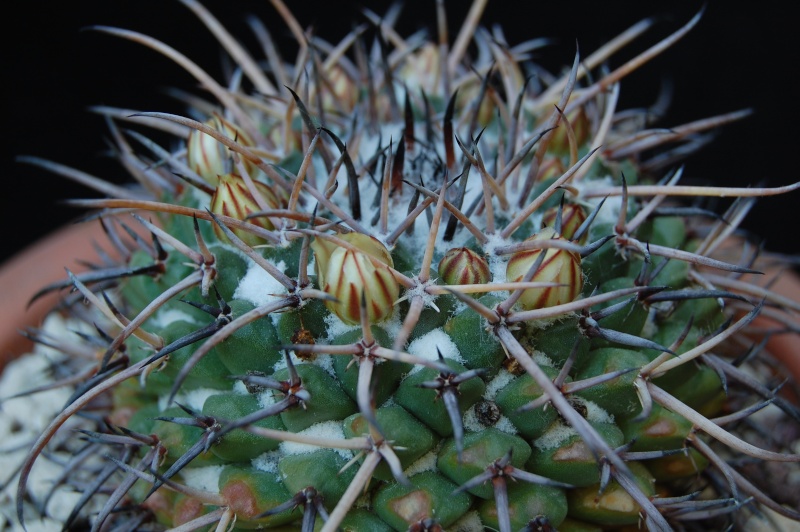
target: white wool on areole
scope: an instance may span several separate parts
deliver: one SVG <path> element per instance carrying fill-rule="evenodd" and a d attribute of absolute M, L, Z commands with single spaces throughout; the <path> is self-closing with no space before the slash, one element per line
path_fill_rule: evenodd
<path fill-rule="evenodd" d="M 287 350 L 290 358 L 294 366 L 297 366 L 305 364 L 312 364 L 318 366 L 324 370 L 330 375 L 335 377 L 335 372 L 333 364 L 333 356 L 328 354 L 316 354 L 310 358 L 302 358 L 298 356 L 295 350 Z M 281 356 L 272 367 L 273 373 L 283 369 L 287 368 L 287 364 L 285 356 Z"/>
<path fill-rule="evenodd" d="M 334 356 L 327 354 L 317 354 L 313 359 L 313 364 L 318 366 L 324 370 L 330 375 L 334 378 L 336 376 L 334 366 Z"/>
<path fill-rule="evenodd" d="M 586 407 L 586 416 L 587 420 L 593 423 L 613 423 L 615 420 L 614 416 L 592 401 L 582 398 L 578 398 L 581 403 Z"/>
<path fill-rule="evenodd" d="M 328 313 L 324 318 L 328 337 L 328 341 L 351 331 L 362 329 L 360 325 L 351 325 L 344 322 L 332 313 Z"/>
<path fill-rule="evenodd" d="M 578 434 L 576 430 L 560 421 L 556 421 L 537 439 L 533 443 L 536 448 L 543 450 L 553 449 L 560 446 L 568 439 Z M 595 403 L 576 396 L 575 399 L 585 406 L 586 410 L 586 420 L 592 423 L 614 423 L 614 417 Z"/>
<path fill-rule="evenodd" d="M 393 406 L 397 406 L 393 395 L 391 395 L 381 404 L 376 406 L 384 408 L 392 407 Z"/>
<path fill-rule="evenodd" d="M 518 432 L 517 428 L 514 425 L 505 415 L 501 415 L 497 421 L 494 425 L 495 428 L 503 432 L 510 434 L 517 434 Z"/>
<path fill-rule="evenodd" d="M 182 321 L 193 324 L 197 323 L 194 317 L 189 313 L 182 310 L 170 307 L 169 307 L 159 309 L 147 322 L 147 326 L 162 330 L 167 328 L 174 323 Z"/>
<path fill-rule="evenodd" d="M 577 435 L 577 431 L 573 428 L 559 421 L 556 421 L 548 427 L 548 429 L 540 437 L 533 441 L 533 445 L 540 450 L 546 450 L 556 448 L 571 437 Z"/>
<path fill-rule="evenodd" d="M 232 392 L 238 395 L 249 395 L 250 393 L 247 387 L 243 381 L 239 380 L 235 380 L 232 387 Z"/>
<path fill-rule="evenodd" d="M 221 465 L 210 465 L 212 466 L 194 467 L 188 467 L 181 470 L 181 479 L 184 484 L 191 488 L 205 491 L 216 494 L 219 490 L 219 478 L 225 466 Z"/>
<path fill-rule="evenodd" d="M 345 440 L 342 424 L 341 420 L 335 420 L 317 423 L 295 434 L 312 438 L 320 438 L 338 440 Z M 322 449 L 319 446 L 288 441 L 285 441 L 280 444 L 279 450 L 284 456 L 291 455 L 307 454 Z M 339 455 L 348 460 L 352 458 L 353 452 L 348 449 L 333 448 Z"/>
<path fill-rule="evenodd" d="M 251 462 L 252 467 L 257 470 L 268 473 L 278 473 L 278 462 L 283 456 L 279 450 L 275 450 L 266 452 L 252 459 Z"/>
<path fill-rule="evenodd" d="M 263 409 L 265 409 L 277 402 L 275 395 L 277 392 L 271 389 L 267 389 L 257 393 L 256 396 L 259 406 Z"/>
<path fill-rule="evenodd" d="M 556 366 L 551 358 L 543 352 L 534 349 L 532 353 L 532 359 L 538 366 L 542 367 L 542 366 L 556 369 Z"/>
<path fill-rule="evenodd" d="M 421 298 L 423 304 L 423 308 L 430 308 L 437 312 L 441 311 L 436 302 L 441 295 L 429 294 L 425 289 L 431 285 L 435 285 L 435 279 L 429 279 L 426 283 L 419 282 L 413 287 L 405 289 L 401 297 L 401 301 L 411 300 L 414 298 Z M 415 276 L 415 281 L 418 281 L 418 277 Z"/>
<path fill-rule="evenodd" d="M 163 412 L 169 408 L 180 404 L 185 406 L 196 412 L 201 412 L 206 401 L 210 396 L 219 394 L 221 390 L 212 388 L 196 388 L 180 394 L 176 394 L 170 403 L 168 394 L 160 396 L 158 402 L 159 411 Z M 233 386 L 233 382 L 230 384 Z"/>
<path fill-rule="evenodd" d="M 514 242 L 510 239 L 503 238 L 497 233 L 487 235 L 487 241 L 484 245 L 483 248 L 487 258 L 492 278 L 489 284 L 497 284 L 506 282 L 506 271 L 508 260 L 508 256 L 498 255 L 494 252 L 498 247 L 507 246 Z M 507 292 L 502 292 L 502 294 L 508 296 Z"/>
<path fill-rule="evenodd" d="M 464 361 L 457 347 L 449 335 L 441 328 L 437 328 L 412 341 L 407 348 L 408 353 L 430 361 L 438 361 L 438 354 L 441 353 L 442 357 L 446 359 L 450 359 L 463 364 Z M 422 365 L 417 364 L 411 370 L 408 375 L 413 374 L 422 369 Z"/>
<path fill-rule="evenodd" d="M 462 421 L 465 432 L 480 432 L 489 427 L 480 421 L 475 411 L 475 404 L 465 411 Z M 514 435 L 518 433 L 517 429 L 507 417 L 500 415 L 496 422 L 491 426 L 503 432 Z"/>
<path fill-rule="evenodd" d="M 305 364 L 309 364 L 310 362 L 302 358 L 298 357 L 296 353 L 292 350 L 289 350 L 289 356 L 292 363 L 295 367 L 301 365 Z M 287 368 L 287 362 L 285 357 L 281 356 L 275 363 L 272 367 L 272 372 L 274 373 Z"/>
<path fill-rule="evenodd" d="M 399 333 L 402 327 L 401 313 L 397 304 L 395 304 L 393 313 L 388 317 L 386 321 L 380 323 L 379 326 L 384 329 L 390 338 L 396 337 Z M 392 346 L 384 346 L 388 348 Z"/>
<path fill-rule="evenodd" d="M 326 342 L 332 342 L 337 338 L 347 333 L 354 331 L 361 331 L 363 327 L 359 324 L 352 325 L 344 322 L 333 313 L 328 313 L 324 318 L 326 326 Z M 373 325 L 379 327 L 385 331 L 390 338 L 397 336 L 402 327 L 402 323 L 397 305 L 395 303 L 393 312 L 388 318 L 381 322 Z M 382 346 L 386 348 L 392 346 Z"/>
<path fill-rule="evenodd" d="M 486 528 L 483 523 L 477 510 L 471 510 L 459 518 L 456 522 L 451 525 L 448 529 L 454 532 L 484 532 Z"/>
<path fill-rule="evenodd" d="M 485 391 L 483 395 L 483 399 L 490 401 L 494 400 L 498 392 L 516 378 L 516 376 L 506 370 L 501 368 L 498 372 L 486 385 Z"/>
<path fill-rule="evenodd" d="M 407 477 L 411 477 L 417 474 L 427 471 L 437 471 L 438 452 L 441 446 L 441 440 L 438 445 L 433 449 L 425 454 L 407 467 L 403 472 Z"/>
<path fill-rule="evenodd" d="M 254 261 L 248 257 L 248 267 L 246 273 L 241 279 L 233 295 L 233 299 L 241 299 L 249 302 L 256 306 L 262 306 L 275 301 L 285 296 L 287 291 L 286 288 L 271 275 Z M 283 273 L 286 267 L 285 261 L 280 261 L 275 264 L 276 268 Z"/>

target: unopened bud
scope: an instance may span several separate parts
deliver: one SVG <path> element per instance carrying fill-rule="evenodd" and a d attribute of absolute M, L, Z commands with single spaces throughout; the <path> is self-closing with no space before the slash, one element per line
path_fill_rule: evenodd
<path fill-rule="evenodd" d="M 216 185 L 218 177 L 235 171 L 235 166 L 229 148 L 213 137 L 198 130 L 192 130 L 187 140 L 187 161 L 190 168 L 212 185 Z M 227 137 L 246 147 L 254 147 L 255 143 L 249 135 L 232 123 L 219 116 L 215 115 L 204 124 L 218 131 Z M 258 175 L 258 169 L 252 162 L 244 161 L 245 166 L 249 175 L 254 176 Z"/>
<path fill-rule="evenodd" d="M 588 218 L 582 206 L 572 203 L 568 203 L 562 206 L 561 227 L 559 233 L 563 238 L 572 241 L 577 230 L 584 222 Z M 542 220 L 542 225 L 554 229 L 559 207 L 554 207 L 547 210 L 544 214 Z M 588 239 L 588 231 L 585 231 L 581 237 L 576 243 L 582 245 L 586 243 Z"/>
<path fill-rule="evenodd" d="M 248 215 L 263 210 L 252 194 L 243 178 L 236 174 L 229 173 L 220 175 L 216 189 L 211 199 L 210 209 L 213 213 L 227 216 L 241 220 L 245 220 Z M 256 190 L 268 208 L 277 209 L 281 206 L 278 198 L 269 186 L 259 181 L 253 181 Z M 251 246 L 263 244 L 264 240 L 257 236 L 241 229 L 231 228 L 235 235 Z M 248 220 L 248 222 L 268 230 L 273 230 L 274 226 L 268 217 L 257 217 Z M 216 224 L 214 228 L 216 236 L 224 241 L 227 239 L 221 229 Z"/>
<path fill-rule="evenodd" d="M 438 266 L 438 273 L 440 278 L 444 283 L 449 285 L 482 284 L 488 283 L 491 279 L 491 274 L 488 263 L 481 255 L 470 249 L 465 247 L 452 248 L 447 251 Z"/>
<path fill-rule="evenodd" d="M 549 248 L 521 251 L 513 254 L 508 262 L 506 272 L 507 282 L 520 282 L 539 258 L 540 254 L 545 253 L 544 258 L 530 281 L 559 283 L 564 286 L 525 289 L 517 304 L 522 308 L 528 310 L 554 306 L 574 301 L 581 293 L 583 286 L 583 280 L 580 256 L 570 251 L 562 249 Z M 556 239 L 566 241 L 551 228 L 545 228 L 544 230 L 525 241 Z"/>
<path fill-rule="evenodd" d="M 438 47 L 433 43 L 428 42 L 407 56 L 400 70 L 400 79 L 404 80 L 407 87 L 410 92 L 416 92 L 423 91 L 429 95 L 438 94 L 440 89 L 441 77 L 441 68 L 440 53 Z"/>
<path fill-rule="evenodd" d="M 318 278 L 318 283 L 322 290 L 335 297 L 339 302 L 326 302 L 327 307 L 344 322 L 350 324 L 360 324 L 362 293 L 366 303 L 366 310 L 369 323 L 377 323 L 390 317 L 394 309 L 394 304 L 399 295 L 399 284 L 386 266 L 393 267 L 393 260 L 387 248 L 375 238 L 356 232 L 338 236 L 353 246 L 358 250 L 349 249 L 318 237 L 311 245 L 315 255 L 315 265 Z M 377 259 L 377 265 L 369 257 Z"/>
<path fill-rule="evenodd" d="M 335 112 L 340 111 L 351 112 L 357 103 L 359 96 L 359 91 L 353 80 L 343 68 L 337 64 L 327 70 L 325 83 L 321 83 L 322 87 L 316 88 L 321 92 L 323 110 L 330 112 Z"/>

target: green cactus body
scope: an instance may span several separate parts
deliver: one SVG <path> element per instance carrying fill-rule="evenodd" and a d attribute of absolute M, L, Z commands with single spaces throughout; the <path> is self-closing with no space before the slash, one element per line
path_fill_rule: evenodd
<path fill-rule="evenodd" d="M 625 490 L 613 481 L 601 491 L 597 485 L 575 489 L 568 494 L 569 516 L 590 522 L 607 525 L 633 525 L 638 522 L 640 509 L 636 503 Z M 646 494 L 654 495 L 654 480 L 645 467 L 638 463 L 629 463 L 634 473 L 634 480 Z"/>
<path fill-rule="evenodd" d="M 472 501 L 469 495 L 462 493 L 455 495 L 451 494 L 458 486 L 442 476 L 428 470 L 410 478 L 411 486 L 407 487 L 397 484 L 387 485 L 377 491 L 373 501 L 377 514 L 388 524 L 398 531 L 406 530 L 409 526 L 434 515 L 441 526 L 449 527 L 469 509 Z"/>
<path fill-rule="evenodd" d="M 280 443 L 278 440 L 263 438 L 237 428 L 211 447 L 211 451 L 218 457 L 228 462 L 243 462 L 251 460 L 263 453 L 277 449 Z M 258 400 L 251 395 L 226 393 L 209 396 L 204 403 L 202 414 L 220 419 L 231 420 L 239 418 L 257 411 L 260 407 Z M 256 423 L 256 425 L 276 430 L 286 430 L 280 418 L 276 416 L 272 416 Z"/>
<path fill-rule="evenodd" d="M 549 524 L 558 528 L 567 514 L 567 501 L 563 491 L 553 487 L 530 484 L 519 484 L 509 487 L 509 510 L 511 526 L 515 529 L 523 529 L 531 520 L 544 517 Z M 499 528 L 499 522 L 496 502 L 492 500 L 486 500 L 479 506 L 479 512 L 482 520 L 489 528 Z"/>
<path fill-rule="evenodd" d="M 394 442 L 398 448 L 396 453 L 401 466 L 405 469 L 433 449 L 439 439 L 431 430 L 426 427 L 400 406 L 391 406 L 377 409 L 375 413 L 376 419 L 383 420 L 382 426 L 386 427 L 386 438 Z M 344 420 L 344 434 L 349 437 L 368 434 L 370 429 L 369 423 L 362 414 L 354 414 Z M 385 481 L 393 477 L 387 462 L 378 466 L 375 471 L 375 477 Z"/>
<path fill-rule="evenodd" d="M 744 453 L 764 460 L 798 461 L 788 449 L 756 450 L 733 433 L 744 424 L 710 420 L 767 399 L 791 412 L 775 395 L 762 356 L 743 356 L 752 343 L 744 334 L 757 298 L 766 297 L 779 322 L 795 306 L 765 289 L 740 290 L 740 278 L 752 271 L 721 253 L 743 207 L 734 206 L 723 221 L 658 207 L 665 198 L 690 192 L 660 178 L 676 171 L 640 160 L 656 133 L 631 127 L 614 108 L 617 79 L 591 61 L 567 74 L 539 87 L 528 43 L 517 49 L 468 22 L 462 35 L 472 37 L 441 58 L 442 47 L 417 35 L 412 41 L 367 25 L 338 45 L 302 38 L 300 60 L 283 62 L 268 44 L 266 59 L 244 50 L 215 29 L 242 71 L 218 87 L 198 72 L 209 99 L 191 108 L 192 119 L 143 112 L 151 122 L 184 133 L 170 156 L 131 153 L 126 142 L 118 150 L 154 173 L 137 173 L 139 195 L 80 202 L 100 210 L 113 237 L 129 248 L 119 265 L 71 280 L 93 308 L 70 302 L 98 331 L 68 341 L 64 353 L 99 352 L 70 362 L 87 380 L 66 413 L 107 407 L 90 441 L 109 445 L 119 471 L 94 496 L 117 498 L 104 512 L 92 514 L 96 528 L 130 529 L 133 516 L 174 527 L 301 530 L 628 530 L 639 525 L 660 531 L 682 526 L 686 513 L 712 528 L 740 525 L 752 501 L 797 520 L 798 511 L 779 506 L 733 470 Z M 158 244 L 126 241 L 113 219 L 138 208 L 155 212 L 159 227 L 138 219 Z M 689 495 L 700 485 L 718 505 L 704 506 Z M 74 487 L 88 485 L 89 465 L 76 467 Z M 696 194 L 732 196 L 746 192 L 702 188 Z"/>
<path fill-rule="evenodd" d="M 309 486 L 314 486 L 324 499 L 330 501 L 338 501 L 341 497 L 355 474 L 355 470 L 351 469 L 342 471 L 348 461 L 339 454 L 331 450 L 320 450 L 312 452 L 285 456 L 279 461 L 278 466 L 284 484 L 291 493 L 299 492 Z"/>
<path fill-rule="evenodd" d="M 461 484 L 482 472 L 485 467 L 493 461 L 501 457 L 510 450 L 512 451 L 511 464 L 517 467 L 521 467 L 530 455 L 530 446 L 520 437 L 502 432 L 494 428 L 490 428 L 478 433 L 469 434 L 465 439 L 463 452 L 460 458 L 453 439 L 446 441 L 439 453 L 437 461 L 438 468 L 450 479 Z M 493 498 L 493 490 L 490 484 L 476 486 L 469 490 L 472 494 L 485 499 Z"/>
<path fill-rule="evenodd" d="M 576 486 L 584 486 L 597 483 L 600 479 L 600 471 L 596 457 L 580 436 L 573 433 L 560 424 L 553 426 L 541 437 L 534 442 L 531 455 L 526 465 L 527 469 L 552 479 Z M 598 434 L 613 447 L 617 447 L 625 441 L 622 432 L 615 424 L 607 422 L 595 422 L 593 425 Z"/>

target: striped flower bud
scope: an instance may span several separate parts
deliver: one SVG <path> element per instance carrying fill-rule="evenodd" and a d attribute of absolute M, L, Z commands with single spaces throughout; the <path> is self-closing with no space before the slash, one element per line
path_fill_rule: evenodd
<path fill-rule="evenodd" d="M 575 136 L 576 143 L 579 149 L 589 140 L 591 129 L 590 120 L 583 107 L 580 107 L 566 116 Z M 566 124 L 561 123 L 555 132 L 549 146 L 552 150 L 562 153 L 568 153 L 570 148 Z"/>
<path fill-rule="evenodd" d="M 447 285 L 482 284 L 487 283 L 491 280 L 491 275 L 487 261 L 479 254 L 469 248 L 463 247 L 449 249 L 441 260 L 438 267 L 438 273 L 441 280 Z"/>
<path fill-rule="evenodd" d="M 191 169 L 211 184 L 216 185 L 219 176 L 233 172 L 235 169 L 229 148 L 211 136 L 198 130 L 192 130 L 187 140 L 187 163 Z M 219 116 L 215 115 L 204 124 L 246 147 L 254 147 L 255 143 L 249 135 L 232 123 Z M 253 163 L 245 161 L 245 166 L 249 175 L 254 176 L 258 175 L 258 169 Z"/>
<path fill-rule="evenodd" d="M 562 210 L 561 228 L 559 233 L 564 239 L 573 240 L 574 236 L 578 229 L 588 217 L 581 206 L 573 203 L 564 204 Z M 558 212 L 558 207 L 554 207 L 547 210 L 544 214 L 542 220 L 542 225 L 548 227 L 554 228 Z M 586 231 L 576 243 L 582 245 L 586 243 L 588 239 L 588 231 Z"/>
<path fill-rule="evenodd" d="M 548 143 L 548 153 L 559 156 L 569 154 L 570 146 L 567 125 L 563 120 L 566 118 L 574 135 L 576 144 L 579 150 L 589 141 L 592 131 L 591 119 L 585 110 L 584 105 L 567 113 L 566 117 L 561 118 L 557 127 L 551 134 Z M 542 113 L 536 123 L 536 127 L 543 127 L 551 117 L 550 113 Z M 552 110 L 557 101 L 554 100 L 548 109 Z"/>
<path fill-rule="evenodd" d="M 219 176 L 217 188 L 211 198 L 210 209 L 213 213 L 228 216 L 243 221 L 248 215 L 262 210 L 248 188 L 243 178 L 236 174 L 228 173 Z M 252 181 L 268 208 L 278 209 L 282 206 L 279 199 L 268 185 L 258 181 Z M 265 240 L 255 235 L 238 228 L 231 228 L 235 235 L 251 246 L 263 244 Z M 275 227 L 267 217 L 257 217 L 248 221 L 253 224 L 272 231 Z M 227 241 L 227 238 L 220 227 L 215 224 L 214 229 L 215 233 L 220 240 Z"/>
<path fill-rule="evenodd" d="M 364 234 L 354 232 L 338 236 L 353 246 L 358 250 L 352 250 L 323 239 L 317 238 L 311 245 L 315 255 L 315 265 L 318 278 L 318 283 L 322 290 L 337 298 L 339 302 L 325 302 L 329 309 L 344 322 L 350 324 L 360 324 L 362 292 L 364 294 L 369 323 L 377 323 L 390 317 L 394 309 L 394 303 L 399 295 L 399 285 L 388 268 L 374 264 L 370 257 L 387 266 L 393 267 L 393 260 L 387 248 L 375 238 Z"/>
<path fill-rule="evenodd" d="M 565 285 L 545 288 L 533 288 L 525 290 L 517 303 L 522 309 L 529 310 L 554 306 L 574 301 L 581 293 L 583 286 L 583 281 L 580 256 L 570 251 L 559 249 L 551 248 L 521 251 L 513 254 L 507 264 L 506 277 L 509 282 L 518 282 L 523 280 L 529 270 L 537 261 L 541 253 L 545 253 L 544 258 L 530 281 L 559 283 Z M 555 239 L 565 241 L 562 237 L 551 228 L 546 228 L 526 241 Z"/>
<path fill-rule="evenodd" d="M 441 79 L 441 68 L 440 53 L 437 45 L 429 41 L 407 57 L 401 67 L 400 72 L 399 79 L 403 79 L 409 91 L 414 92 L 424 91 L 428 95 L 438 94 L 440 89 Z"/>
<path fill-rule="evenodd" d="M 315 87 L 315 91 L 319 90 L 322 100 L 322 106 L 325 111 L 334 113 L 342 111 L 347 112 L 351 112 L 357 103 L 359 96 L 359 90 L 346 71 L 340 65 L 334 65 L 326 71 L 326 79 L 320 88 Z M 312 92 L 312 98 L 317 96 Z"/>

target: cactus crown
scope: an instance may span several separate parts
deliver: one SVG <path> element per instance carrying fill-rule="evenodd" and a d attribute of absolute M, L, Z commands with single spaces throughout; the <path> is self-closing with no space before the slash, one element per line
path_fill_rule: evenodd
<path fill-rule="evenodd" d="M 294 527 L 302 529 L 403 530 L 590 530 L 645 526 L 654 530 L 741 525 L 758 506 L 797 520 L 800 515 L 738 471 L 741 456 L 787 463 L 798 461 L 785 442 L 747 443 L 752 413 L 769 403 L 789 423 L 798 424 L 798 410 L 775 393 L 769 350 L 753 348 L 746 334 L 761 313 L 780 331 L 792 330 L 798 304 L 746 281 L 759 272 L 754 249 L 742 255 L 736 227 L 756 197 L 784 190 L 683 187 L 676 162 L 685 138 L 744 116 L 736 112 L 687 125 L 667 135 L 616 109 L 620 78 L 692 29 L 699 14 L 663 41 L 610 74 L 600 67 L 609 54 L 648 28 L 640 24 L 588 59 L 577 56 L 568 71 L 542 84 L 530 57 L 539 42 L 507 43 L 468 18 L 447 47 L 419 35 L 403 38 L 392 30 L 393 15 L 356 29 L 338 44 L 306 35 L 282 1 L 273 2 L 300 44 L 298 60 L 283 61 L 264 33 L 266 69 L 194 1 L 183 2 L 204 21 L 238 65 L 230 80 L 216 81 L 171 46 L 123 29 L 101 28 L 106 33 L 143 43 L 190 71 L 208 92 L 208 99 L 191 98 L 189 116 L 107 109 L 121 160 L 137 183 L 132 189 L 97 185 L 109 198 L 70 202 L 94 210 L 120 257 L 40 291 L 74 289 L 62 300 L 72 319 L 95 325 L 59 338 L 65 366 L 83 377 L 63 411 L 41 435 L 22 466 L 18 494 L 20 521 L 31 470 L 64 423 L 80 421 L 82 438 L 59 444 L 86 458 L 69 466 L 70 481 L 84 492 L 65 526 L 90 519 L 92 528 L 159 529 Z M 174 152 L 118 127 L 126 119 L 171 132 L 182 141 Z M 721 216 L 672 200 L 684 196 L 740 196 Z M 63 174 L 70 171 L 41 160 L 28 159 Z M 33 337 L 50 344 L 46 330 Z"/>

